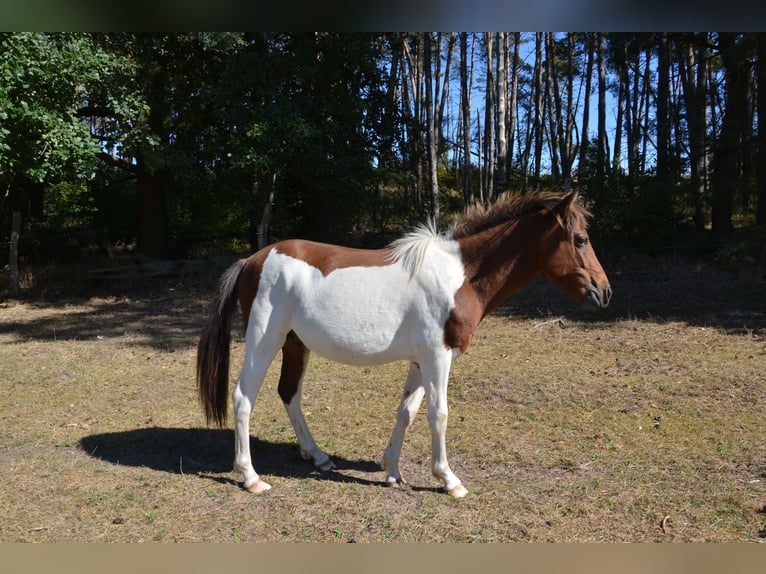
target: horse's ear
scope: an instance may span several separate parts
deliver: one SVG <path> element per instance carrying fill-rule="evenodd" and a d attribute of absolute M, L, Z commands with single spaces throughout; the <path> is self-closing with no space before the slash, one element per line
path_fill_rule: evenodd
<path fill-rule="evenodd" d="M 577 190 L 570 192 L 562 198 L 553 211 L 560 216 L 563 217 L 572 211 L 575 203 L 577 199 L 579 193 Z"/>

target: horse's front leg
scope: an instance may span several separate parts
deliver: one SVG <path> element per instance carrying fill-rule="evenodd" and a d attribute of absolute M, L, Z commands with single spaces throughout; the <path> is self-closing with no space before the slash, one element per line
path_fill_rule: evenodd
<path fill-rule="evenodd" d="M 456 475 L 452 471 L 448 463 L 446 449 L 446 433 L 448 417 L 447 389 L 452 357 L 452 351 L 439 349 L 429 360 L 420 362 L 422 373 L 427 403 L 428 417 L 432 438 L 432 472 L 435 477 L 443 481 L 446 492 L 456 498 L 464 497 L 468 492 Z"/>
<path fill-rule="evenodd" d="M 406 483 L 399 471 L 399 461 L 401 450 L 407 429 L 412 425 L 424 395 L 421 372 L 417 363 L 411 363 L 398 410 L 396 423 L 387 447 L 381 459 L 381 467 L 386 473 L 386 483 L 392 486 L 398 486 Z"/>

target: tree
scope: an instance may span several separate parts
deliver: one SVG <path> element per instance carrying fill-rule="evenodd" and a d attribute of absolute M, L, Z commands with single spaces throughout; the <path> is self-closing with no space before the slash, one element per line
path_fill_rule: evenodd
<path fill-rule="evenodd" d="M 67 179 L 80 180 L 91 177 L 99 148 L 91 136 L 90 127 L 77 113 L 88 93 L 97 89 L 113 69 L 129 65 L 122 59 L 105 52 L 87 36 L 79 34 L 5 33 L 0 36 L 0 171 L 0 188 L 2 192 L 3 222 L 15 221 L 13 235 L 17 240 L 23 227 L 22 218 L 41 221 L 46 184 Z M 12 268 L 16 266 L 15 256 L 18 252 L 17 244 L 10 262 Z M 11 290 L 18 290 L 17 283 Z"/>
<path fill-rule="evenodd" d="M 137 237 L 139 250 L 150 257 L 164 257 L 168 252 L 170 235 L 168 195 L 179 187 L 178 174 L 191 172 L 183 169 L 195 164 L 200 154 L 192 132 L 203 130 L 209 125 L 202 111 L 204 96 L 213 81 L 210 77 L 221 69 L 211 61 L 215 51 L 211 49 L 212 39 L 204 34 L 135 34 L 121 33 L 97 36 L 104 49 L 130 62 L 130 68 L 115 71 L 110 83 L 110 90 L 92 92 L 80 113 L 90 121 L 103 151 L 99 157 L 109 165 L 132 175 L 136 184 L 138 217 Z M 125 101 L 135 103 L 125 107 Z"/>
<path fill-rule="evenodd" d="M 508 50 L 508 32 L 497 32 L 496 37 L 496 89 L 497 115 L 495 132 L 497 136 L 497 187 L 501 192 L 506 188 L 507 182 L 507 133 L 506 124 L 507 116 L 506 111 L 508 103 L 508 75 L 506 66 Z"/>
<path fill-rule="evenodd" d="M 461 134 L 464 158 L 463 169 L 463 194 L 465 206 L 474 204 L 474 196 L 472 187 L 471 146 L 471 98 L 470 85 L 468 77 L 468 33 L 463 31 L 460 35 L 460 51 L 461 113 L 462 120 L 461 127 Z M 473 47 L 471 53 L 471 59 L 473 56 Z"/>
<path fill-rule="evenodd" d="M 707 150 L 708 120 L 707 88 L 708 52 L 708 33 L 702 32 L 684 37 L 678 41 L 679 65 L 687 121 L 690 170 L 690 181 L 694 226 L 699 233 L 705 230 L 705 200 L 707 185 Z"/>
<path fill-rule="evenodd" d="M 736 192 L 742 183 L 741 163 L 746 130 L 748 81 L 748 60 L 745 54 L 748 48 L 745 36 L 737 33 L 722 32 L 718 33 L 718 48 L 724 69 L 726 84 L 726 94 L 724 114 L 721 125 L 721 132 L 715 147 L 714 158 L 712 209 L 712 235 L 715 240 L 729 240 L 733 234 L 732 219 Z"/>
<path fill-rule="evenodd" d="M 766 33 L 758 33 L 756 39 L 756 52 L 757 58 L 756 63 L 757 85 L 758 136 L 757 145 L 757 194 L 756 225 L 766 225 Z"/>

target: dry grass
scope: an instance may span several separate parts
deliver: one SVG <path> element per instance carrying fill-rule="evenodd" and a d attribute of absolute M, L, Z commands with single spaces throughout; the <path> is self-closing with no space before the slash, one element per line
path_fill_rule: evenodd
<path fill-rule="evenodd" d="M 765 315 L 762 277 L 713 277 L 705 265 L 661 260 L 644 262 L 637 271 L 621 261 L 608 265 L 616 297 L 610 312 L 588 316 L 544 283 L 535 282 L 482 324 L 467 355 L 455 362 L 451 380 L 448 449 L 451 465 L 472 493 L 458 502 L 441 493 L 428 468 L 430 441 L 423 409 L 404 445 L 401 469 L 413 487 L 404 491 L 384 487 L 376 463 L 388 439 L 406 368 L 402 363 L 362 370 L 311 358 L 304 401 L 307 419 L 319 444 L 333 455 L 339 469 L 322 475 L 299 457 L 296 440 L 276 393 L 277 364 L 272 367 L 252 418 L 254 465 L 275 488 L 256 497 L 241 490 L 231 469 L 234 433 L 205 428 L 193 381 L 196 338 L 210 295 L 210 286 L 160 285 L 141 291 L 5 303 L 0 306 L 0 541 L 399 541 L 758 541 L 766 538 L 766 378 Z M 234 340 L 233 364 L 242 360 L 242 340 Z"/>

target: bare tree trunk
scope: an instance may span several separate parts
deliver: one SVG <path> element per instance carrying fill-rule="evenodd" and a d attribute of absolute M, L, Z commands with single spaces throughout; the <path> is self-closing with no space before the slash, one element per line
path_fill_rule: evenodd
<path fill-rule="evenodd" d="M 257 227 L 257 249 L 259 250 L 269 244 L 268 233 L 268 229 L 270 224 L 273 205 L 274 204 L 276 188 L 277 172 L 275 171 L 272 176 L 271 184 L 267 199 L 265 203 L 261 219 Z"/>
<path fill-rule="evenodd" d="M 497 32 L 496 52 L 497 70 L 496 78 L 497 96 L 497 126 L 496 130 L 497 144 L 497 186 L 501 193 L 506 188 L 507 148 L 506 117 L 506 113 L 508 90 L 508 78 L 505 64 L 508 50 L 507 44 L 508 32 Z"/>
<path fill-rule="evenodd" d="M 554 119 L 550 119 L 552 136 L 555 140 L 552 156 L 553 160 L 554 179 L 556 180 L 560 177 L 564 190 L 569 191 L 572 185 L 571 176 L 571 169 L 577 152 L 573 147 L 574 115 L 573 87 L 574 81 L 574 33 L 568 33 L 566 38 L 567 54 L 565 83 L 566 99 L 562 103 L 562 96 L 559 80 L 559 74 L 556 56 L 556 41 L 553 33 L 548 33 L 547 45 L 548 55 L 548 72 L 552 86 Z M 558 147 L 558 155 L 555 154 Z"/>
<path fill-rule="evenodd" d="M 437 161 L 437 129 L 435 125 L 435 116 L 432 81 L 432 73 L 431 69 L 432 63 L 431 36 L 427 31 L 424 35 L 424 67 L 425 85 L 426 139 L 427 159 L 429 174 L 431 208 L 430 217 L 434 224 L 438 223 L 439 217 L 439 195 Z"/>
<path fill-rule="evenodd" d="M 485 198 L 485 180 L 484 176 L 485 166 L 482 157 L 482 129 L 479 111 L 477 109 L 476 114 L 477 129 L 479 157 L 479 201 L 484 204 Z"/>
<path fill-rule="evenodd" d="M 598 71 L 598 101 L 597 105 L 598 115 L 597 166 L 596 165 L 598 186 L 603 187 L 606 181 L 607 149 L 606 120 L 606 68 L 604 58 L 603 34 L 597 32 L 596 37 L 597 63 Z"/>
<path fill-rule="evenodd" d="M 698 34 L 692 34 L 678 46 L 680 75 L 682 83 L 689 135 L 690 177 L 694 226 L 699 233 L 705 230 L 705 221 L 706 163 L 707 109 L 707 32 Z"/>
<path fill-rule="evenodd" d="M 628 122 L 629 136 L 629 144 L 628 148 L 629 160 L 629 174 L 634 185 L 641 174 L 640 169 L 640 162 L 641 158 L 640 154 L 642 126 L 643 126 L 643 103 L 648 97 L 647 91 L 649 83 L 648 81 L 641 82 L 642 78 L 640 70 L 641 50 L 636 47 L 634 47 L 631 54 L 633 61 L 630 66 L 633 70 L 633 86 L 632 91 L 633 95 L 631 103 L 631 115 Z"/>
<path fill-rule="evenodd" d="M 612 172 L 616 174 L 620 173 L 622 146 L 622 138 L 624 117 L 624 113 L 626 106 L 626 97 L 625 93 L 627 90 L 626 79 L 623 74 L 619 74 L 618 96 L 617 107 L 617 114 L 614 140 L 612 158 Z"/>
<path fill-rule="evenodd" d="M 463 192 L 465 205 L 468 206 L 473 204 L 475 200 L 472 188 L 471 175 L 472 170 L 471 165 L 470 126 L 471 120 L 471 95 L 468 80 L 468 33 L 463 31 L 460 35 L 460 71 L 461 93 L 462 135 L 463 152 L 464 156 L 463 161 Z"/>
<path fill-rule="evenodd" d="M 587 48 L 587 61 L 585 71 L 585 88 L 581 135 L 580 156 L 578 170 L 581 171 L 586 164 L 586 161 L 590 140 L 588 132 L 589 126 L 590 104 L 590 99 L 592 87 L 592 75 L 594 62 L 595 44 L 596 33 L 588 33 L 584 41 Z"/>
<path fill-rule="evenodd" d="M 485 161 L 485 182 L 484 186 L 485 194 L 484 200 L 488 202 L 492 200 L 494 193 L 495 161 L 495 136 L 494 138 L 495 116 L 494 111 L 495 107 L 494 94 L 495 90 L 494 86 L 495 82 L 492 63 L 493 41 L 493 37 L 492 33 L 484 32 L 486 47 L 487 65 L 485 111 L 484 129 Z"/>
<path fill-rule="evenodd" d="M 766 225 L 766 33 L 758 33 L 756 41 L 757 60 L 756 65 L 757 83 L 758 135 L 757 190 L 756 225 Z"/>
<path fill-rule="evenodd" d="M 747 59 L 743 57 L 743 47 L 737 33 L 718 33 L 719 49 L 725 73 L 726 85 L 726 105 L 722 121 L 721 132 L 717 142 L 714 160 L 712 206 L 712 235 L 715 240 L 730 240 L 733 234 L 732 220 L 735 194 L 741 182 L 742 175 L 739 165 L 742 151 L 741 147 L 745 128 L 747 104 L 747 90 L 748 82 Z"/>
<path fill-rule="evenodd" d="M 448 37 L 445 69 L 442 81 L 441 95 L 438 109 L 438 113 L 435 114 L 438 128 L 437 133 L 437 149 L 444 140 L 443 135 L 444 111 L 447 98 L 449 91 L 453 54 L 456 41 L 456 37 L 454 32 L 450 32 Z M 438 86 L 438 81 L 439 75 L 437 75 L 436 85 Z M 437 56 L 441 62 L 440 55 Z M 437 69 L 440 70 L 440 63 Z"/>
<path fill-rule="evenodd" d="M 567 45 L 568 49 L 566 82 L 566 122 L 564 128 L 564 136 L 562 139 L 563 150 L 561 154 L 563 183 L 565 192 L 570 192 L 572 185 L 572 166 L 577 155 L 577 146 L 573 142 L 575 126 L 575 115 L 574 110 L 575 104 L 573 94 L 574 88 L 575 62 L 574 64 L 575 52 L 575 33 L 567 33 Z"/>
<path fill-rule="evenodd" d="M 535 111 L 533 136 L 535 149 L 534 152 L 534 168 L 533 172 L 535 180 L 535 189 L 539 191 L 540 185 L 540 179 L 542 152 L 544 135 L 543 84 L 543 54 L 542 50 L 543 44 L 543 33 L 536 32 L 535 59 L 532 90 L 533 90 L 534 105 Z"/>
<path fill-rule="evenodd" d="M 409 143 L 411 170 L 415 176 L 414 202 L 416 213 L 420 214 L 422 203 L 423 175 L 423 124 L 421 116 L 421 72 L 419 62 L 419 35 L 414 35 L 413 39 L 415 44 L 414 51 L 409 49 L 408 37 L 404 36 L 402 42 L 403 60 L 407 65 L 402 65 L 403 99 L 405 115 L 411 120 L 404 125 L 410 125 Z"/>
<path fill-rule="evenodd" d="M 662 187 L 667 187 L 670 183 L 670 137 L 671 133 L 669 113 L 670 91 L 670 44 L 667 33 L 661 32 L 659 36 L 659 44 L 657 70 L 657 116 L 656 121 L 657 143 L 657 178 Z"/>
<path fill-rule="evenodd" d="M 552 32 L 546 32 L 544 36 L 545 40 L 545 99 L 548 112 L 549 135 L 548 139 L 552 177 L 554 186 L 559 184 L 561 175 L 561 166 L 559 154 L 559 147 L 561 132 L 561 100 L 559 91 L 556 66 L 555 41 Z"/>
<path fill-rule="evenodd" d="M 13 296 L 19 295 L 20 285 L 18 257 L 18 253 L 21 224 L 21 211 L 13 211 L 12 216 L 10 240 L 9 266 L 10 270 L 10 291 Z"/>
<path fill-rule="evenodd" d="M 517 109 L 518 104 L 517 100 L 518 92 L 518 73 L 520 58 L 519 54 L 520 48 L 520 32 L 514 32 L 514 43 L 512 61 L 510 96 L 509 111 L 509 118 L 507 126 L 508 134 L 507 138 L 508 144 L 508 152 L 506 173 L 510 173 L 513 166 L 513 153 L 515 138 L 515 134 L 517 119 Z"/>

